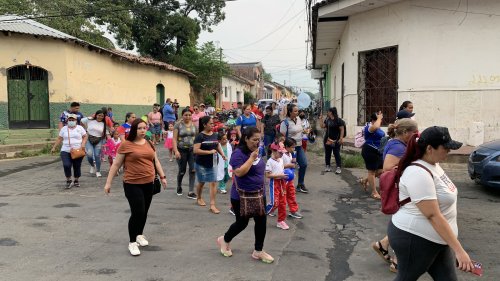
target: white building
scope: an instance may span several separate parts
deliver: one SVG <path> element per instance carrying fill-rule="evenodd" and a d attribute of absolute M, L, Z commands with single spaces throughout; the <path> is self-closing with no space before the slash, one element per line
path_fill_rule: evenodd
<path fill-rule="evenodd" d="M 474 145 L 500 138 L 500 59 L 500 1 L 494 0 L 470 1 L 448 0 L 416 0 L 412 1 L 384 0 L 328 0 L 316 4 L 312 10 L 312 35 L 313 69 L 322 69 L 325 74 L 323 81 L 326 106 L 336 106 L 347 124 L 350 136 L 356 132 L 355 126 L 361 126 L 372 112 L 383 110 L 386 121 L 392 122 L 401 103 L 406 100 L 412 101 L 420 129 L 434 125 L 448 126 L 453 137 L 467 144 Z"/>
<path fill-rule="evenodd" d="M 221 85 L 222 87 L 220 97 L 217 98 L 217 107 L 221 108 L 223 107 L 226 109 L 236 108 L 237 101 L 238 102 L 244 103 L 244 92 L 251 92 L 251 89 L 254 84 L 253 82 L 242 77 L 234 75 L 231 75 L 222 77 Z"/>

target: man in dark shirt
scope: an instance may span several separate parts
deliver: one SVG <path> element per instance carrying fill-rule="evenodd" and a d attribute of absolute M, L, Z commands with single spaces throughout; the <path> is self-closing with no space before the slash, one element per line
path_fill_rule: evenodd
<path fill-rule="evenodd" d="M 267 106 L 265 110 L 265 115 L 262 120 L 261 124 L 261 130 L 264 134 L 264 146 L 266 147 L 266 151 L 267 151 L 270 144 L 274 141 L 276 133 L 276 125 L 280 124 L 280 119 L 278 115 L 274 114 L 271 106 Z"/>
<path fill-rule="evenodd" d="M 59 130 L 67 124 L 68 115 L 71 114 L 76 114 L 77 116 L 77 124 L 80 125 L 81 125 L 81 119 L 85 117 L 84 116 L 80 111 L 79 113 L 80 105 L 78 102 L 73 102 L 70 104 L 70 108 L 69 110 L 65 110 L 60 116 L 58 126 Z"/>

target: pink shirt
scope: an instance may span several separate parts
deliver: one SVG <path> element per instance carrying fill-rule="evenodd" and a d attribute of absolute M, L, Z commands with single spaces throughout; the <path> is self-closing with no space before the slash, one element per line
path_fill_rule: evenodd
<path fill-rule="evenodd" d="M 151 112 L 148 115 L 148 121 L 153 124 L 161 124 L 162 117 L 161 119 L 161 113 L 159 112 L 155 113 Z"/>
<path fill-rule="evenodd" d="M 198 114 L 194 113 L 192 115 L 192 120 L 196 128 L 200 127 L 199 126 L 199 119 L 200 119 L 205 116 L 206 116 L 205 112 L 201 111 L 203 112 L 199 112 Z"/>

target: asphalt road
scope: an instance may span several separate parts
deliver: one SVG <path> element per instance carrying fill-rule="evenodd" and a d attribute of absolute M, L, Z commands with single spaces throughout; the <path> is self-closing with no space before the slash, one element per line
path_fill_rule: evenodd
<path fill-rule="evenodd" d="M 229 196 L 219 194 L 217 198 L 221 214 L 213 215 L 205 208 L 196 206 L 193 200 L 176 196 L 174 188 L 177 166 L 168 160 L 164 151 L 161 156 L 169 181 L 169 189 L 154 197 L 145 231 L 151 245 L 143 248 L 141 256 L 131 257 L 127 249 L 128 240 L 127 227 L 129 209 L 121 187 L 120 178 L 115 178 L 111 196 L 105 196 L 102 190 L 105 179 L 89 177 L 87 162 L 83 164 L 82 187 L 64 191 L 64 178 L 61 163 L 54 157 L 40 157 L 28 159 L 0 161 L 0 280 L 247 280 L 392 280 L 395 276 L 369 246 L 371 242 L 382 237 L 389 219 L 378 211 L 378 203 L 369 197 L 355 182 L 356 177 L 365 173 L 361 169 L 345 169 L 341 176 L 330 173 L 321 175 L 322 159 L 313 153 L 309 154 L 309 169 L 305 180 L 311 194 L 297 196 L 304 220 L 289 219 L 290 230 L 286 231 L 275 228 L 276 218 L 269 217 L 265 250 L 276 258 L 272 265 L 255 262 L 250 256 L 253 246 L 253 223 L 232 242 L 234 256 L 226 259 L 219 254 L 215 241 L 216 237 L 223 234 L 235 218 L 227 212 L 229 205 Z M 498 210 L 500 194 L 490 192 L 468 180 L 464 167 L 456 166 L 448 170 L 451 178 L 459 189 L 459 219 L 460 239 L 473 258 L 483 263 L 485 274 L 480 280 L 496 280 L 500 279 L 499 252 L 500 243 L 496 238 L 500 233 Z M 472 274 L 460 273 L 460 280 L 478 280 Z M 107 174 L 108 164 L 104 162 L 103 175 Z M 203 198 L 209 199 L 206 190 Z M 431 280 L 426 276 L 421 280 Z"/>

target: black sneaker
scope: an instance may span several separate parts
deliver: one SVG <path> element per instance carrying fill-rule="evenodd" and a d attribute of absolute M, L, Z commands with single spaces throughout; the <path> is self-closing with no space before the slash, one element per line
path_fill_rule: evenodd
<path fill-rule="evenodd" d="M 181 187 L 177 187 L 177 195 L 180 196 L 182 195 L 182 188 Z"/>
<path fill-rule="evenodd" d="M 73 184 L 72 180 L 67 180 L 66 183 L 65 187 L 66 189 L 70 189 L 73 185 Z"/>
<path fill-rule="evenodd" d="M 299 184 L 298 187 L 298 191 L 302 193 L 308 193 L 308 189 L 306 188 L 304 184 Z"/>
<path fill-rule="evenodd" d="M 298 211 L 296 212 L 291 212 L 290 211 L 289 216 L 297 219 L 302 219 L 303 217 Z"/>
<path fill-rule="evenodd" d="M 78 180 L 76 180 L 73 182 L 73 186 L 76 187 L 80 187 L 80 184 Z"/>
<path fill-rule="evenodd" d="M 188 192 L 187 198 L 195 200 L 196 198 L 197 200 L 197 197 L 195 193 L 191 192 L 189 194 Z"/>

